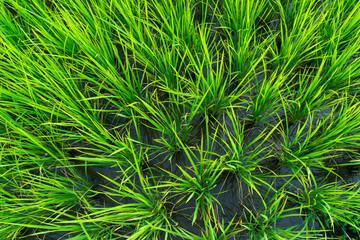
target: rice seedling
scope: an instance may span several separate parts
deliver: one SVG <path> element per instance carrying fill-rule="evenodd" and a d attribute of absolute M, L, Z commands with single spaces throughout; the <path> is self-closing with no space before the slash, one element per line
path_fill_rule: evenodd
<path fill-rule="evenodd" d="M 300 66 L 300 62 L 306 62 L 311 60 L 317 51 L 318 51 L 322 48 L 321 43 L 317 43 L 315 41 L 319 27 L 322 18 L 326 18 L 328 13 L 327 11 L 321 12 L 319 17 L 316 10 L 322 6 L 317 6 L 316 1 L 284 1 L 284 4 L 280 1 L 274 1 L 274 7 L 279 13 L 279 18 L 278 23 L 280 28 L 278 40 L 274 48 L 276 52 L 275 54 L 274 63 L 276 66 L 280 66 L 283 72 L 291 71 L 295 66 Z M 294 14 L 295 10 L 298 14 Z M 313 24 L 309 24 L 310 21 Z"/>
<path fill-rule="evenodd" d="M 237 176 L 242 181 L 246 182 L 250 189 L 258 192 L 256 185 L 260 186 L 268 183 L 264 182 L 263 166 L 260 164 L 272 156 L 271 153 L 271 145 L 267 144 L 271 135 L 276 129 L 279 124 L 268 131 L 265 129 L 250 140 L 246 139 L 245 124 L 241 125 L 233 108 L 232 112 L 227 114 L 230 120 L 230 127 L 225 126 L 224 128 L 225 136 L 221 138 L 219 145 L 224 148 L 225 153 L 220 156 L 224 170 L 229 171 Z M 259 172 L 256 175 L 255 172 Z"/>
<path fill-rule="evenodd" d="M 256 84 L 256 93 L 255 97 L 248 102 L 248 109 L 250 109 L 250 115 L 248 120 L 255 125 L 271 116 L 276 112 L 277 112 L 280 107 L 279 100 L 280 102 L 280 95 L 282 91 L 283 86 L 282 86 L 286 79 L 286 76 L 278 75 L 276 70 L 268 79 L 266 75 L 261 84 L 259 83 Z"/>
<path fill-rule="evenodd" d="M 297 189 L 296 194 L 291 192 L 289 194 L 294 202 L 300 204 L 302 213 L 304 211 L 311 227 L 317 224 L 323 229 L 329 231 L 329 234 L 336 227 L 340 228 L 340 232 L 344 230 L 344 223 L 347 225 L 352 226 L 358 236 L 359 226 L 356 220 L 358 217 L 358 199 L 357 195 L 358 193 L 357 184 L 341 184 L 336 182 L 328 183 L 319 182 L 311 172 L 308 172 L 308 176 L 304 175 L 299 175 L 301 183 L 301 187 Z"/>
<path fill-rule="evenodd" d="M 249 230 L 248 238 L 251 239 L 302 239 L 302 238 L 306 239 L 316 237 L 316 233 L 311 231 L 307 232 L 304 228 L 299 230 L 300 226 L 293 226 L 286 228 L 279 227 L 277 223 L 282 219 L 289 219 L 293 217 L 301 216 L 301 213 L 291 213 L 299 209 L 296 207 L 290 208 L 286 207 L 288 198 L 284 192 L 279 192 L 269 199 L 264 199 L 264 203 L 263 210 L 258 210 L 255 214 L 247 208 L 247 210 L 249 213 L 249 218 L 245 217 L 246 221 L 246 225 L 244 224 L 245 229 Z"/>
<path fill-rule="evenodd" d="M 321 111 L 324 107 L 328 107 L 329 104 L 322 104 L 326 101 L 331 98 L 332 93 L 324 93 L 325 86 L 321 84 L 320 74 L 325 63 L 326 59 L 325 57 L 316 74 L 314 78 L 311 73 L 309 69 L 303 74 L 298 75 L 299 78 L 296 84 L 292 86 L 287 86 L 288 93 L 289 99 L 284 103 L 290 105 L 284 107 L 288 112 L 290 118 L 290 122 L 294 122 L 300 120 L 304 120 L 310 113 L 314 113 L 318 111 Z"/>
<path fill-rule="evenodd" d="M 212 239 L 358 239 L 360 235 L 359 164 L 360 121 L 359 106 L 360 2 L 353 0 L 255 0 L 189 0 L 91 0 L 0 0 L 0 239 Z"/>

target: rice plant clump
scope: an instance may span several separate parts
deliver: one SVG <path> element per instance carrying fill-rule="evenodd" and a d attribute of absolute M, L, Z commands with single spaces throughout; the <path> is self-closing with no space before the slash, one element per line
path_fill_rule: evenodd
<path fill-rule="evenodd" d="M 188 239 L 192 240 L 263 239 L 360 239 L 360 97 L 360 2 L 355 0 L 62 0 L 0 0 L 0 239 Z"/>

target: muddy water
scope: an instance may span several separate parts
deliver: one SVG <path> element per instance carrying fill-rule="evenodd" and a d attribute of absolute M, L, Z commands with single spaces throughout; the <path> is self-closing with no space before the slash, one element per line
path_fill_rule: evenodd
<path fill-rule="evenodd" d="M 262 203 L 262 199 L 267 193 L 268 188 L 259 186 L 258 189 L 261 195 L 250 190 L 247 184 L 238 177 L 230 172 L 224 171 L 217 182 L 217 186 L 210 191 L 222 205 L 217 207 L 219 219 L 223 219 L 225 222 L 230 222 L 234 215 L 239 219 L 250 218 L 249 210 L 253 212 L 262 212 L 265 208 Z M 179 166 L 194 177 L 193 171 L 191 171 L 191 162 L 184 150 L 180 150 L 174 153 L 153 153 L 149 152 L 149 160 L 148 166 L 158 169 L 163 169 L 181 177 L 183 173 L 179 170 Z M 194 226 L 191 222 L 191 216 L 195 207 L 195 201 L 190 201 L 178 207 L 175 203 L 184 195 L 170 197 L 169 205 L 176 206 L 172 209 L 174 213 L 171 218 L 185 229 L 195 234 L 201 234 L 201 230 L 204 226 L 200 218 L 195 221 Z M 95 186 L 106 185 L 116 187 L 112 184 L 108 185 L 108 181 L 104 180 L 98 173 L 100 173 L 112 179 L 119 179 L 119 169 L 116 167 L 106 166 L 89 166 L 86 170 L 81 167 L 76 167 L 80 174 Z M 290 178 L 293 172 L 290 168 L 279 164 L 279 160 L 275 157 L 271 157 L 261 163 L 263 167 L 269 169 L 279 175 L 289 175 L 288 177 L 276 178 L 269 177 L 264 179 L 276 189 L 280 189 Z M 282 218 L 276 222 L 276 227 L 283 228 L 295 226 L 302 228 L 304 219 L 298 216 L 289 216 L 291 217 Z M 336 172 L 348 182 L 355 182 L 359 181 L 359 174 L 353 172 L 353 167 L 349 166 L 342 166 Z M 160 133 L 150 129 L 143 125 L 140 127 L 141 131 L 141 139 L 148 144 L 158 145 L 153 139 L 160 137 Z M 329 176 L 327 171 L 319 169 L 313 169 L 316 179 L 324 184 L 335 180 L 335 176 L 331 175 Z M 249 133 L 245 139 L 245 143 L 250 143 L 267 127 L 264 125 L 259 125 Z M 303 187 L 297 179 L 293 179 L 289 185 L 288 191 L 295 192 Z M 98 199 L 100 204 L 110 207 L 115 206 L 117 203 L 103 196 Z M 72 158 L 81 157 L 90 157 L 75 151 L 69 152 Z M 74 147 L 84 147 L 91 148 L 91 145 L 80 143 L 68 143 Z M 236 239 L 247 239 L 249 234 L 245 231 L 236 236 Z M 212 149 L 217 154 L 224 155 L 224 150 L 219 146 Z M 62 233 L 55 233 L 53 234 L 47 234 L 45 237 L 57 239 Z M 320 224 L 314 219 L 313 223 L 308 224 L 320 230 Z M 115 199 L 116 201 L 124 203 L 131 203 L 132 199 Z M 298 124 L 294 124 L 291 128 L 292 129 L 290 139 L 294 135 Z M 134 128 L 131 135 L 132 139 L 137 139 L 137 135 Z M 329 110 L 318 113 L 323 117 L 329 114 Z M 350 160 L 342 158 L 337 160 L 337 162 L 346 162 Z M 249 153 L 257 147 L 255 145 L 248 149 Z M 193 136 L 197 138 L 201 137 L 201 134 Z M 200 154 L 195 151 L 195 155 L 200 157 Z M 110 122 L 121 121 L 115 119 Z M 310 123 L 308 123 L 307 129 L 310 127 Z M 289 214 L 297 212 L 293 210 Z M 230 125 L 229 121 L 224 123 Z M 73 162 L 79 164 L 78 160 Z M 289 208 L 295 206 L 290 204 Z M 261 147 L 266 147 L 269 145 L 264 145 Z M 146 172 L 146 166 L 143 171 Z M 200 117 L 197 121 L 201 121 Z M 135 179 L 136 182 L 140 181 Z"/>

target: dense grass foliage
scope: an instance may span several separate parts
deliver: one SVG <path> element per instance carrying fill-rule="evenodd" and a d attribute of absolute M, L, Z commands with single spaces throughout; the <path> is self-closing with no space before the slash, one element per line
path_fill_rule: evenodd
<path fill-rule="evenodd" d="M 360 239 L 360 190 L 359 186 L 360 144 L 360 1 L 354 0 L 82 0 L 0 0 L 0 239 L 188 239 L 192 240 L 249 239 Z"/>

